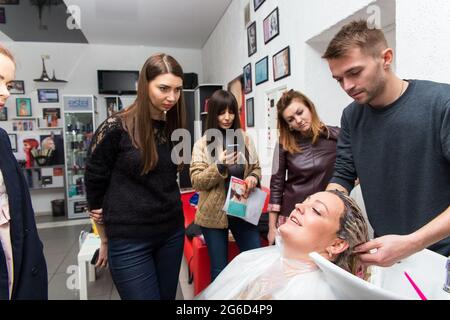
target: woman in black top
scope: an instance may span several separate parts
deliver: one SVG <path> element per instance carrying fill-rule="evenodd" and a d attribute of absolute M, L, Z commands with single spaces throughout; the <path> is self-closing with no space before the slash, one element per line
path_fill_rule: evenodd
<path fill-rule="evenodd" d="M 171 158 L 172 144 L 170 138 L 173 131 L 184 126 L 184 102 L 182 94 L 183 80 L 183 70 L 175 59 L 165 54 L 157 54 L 150 57 L 145 63 L 140 73 L 136 100 L 130 107 L 110 117 L 100 125 L 93 138 L 88 157 L 85 176 L 85 181 L 89 210 L 97 225 L 102 241 L 97 266 L 105 266 L 108 261 L 113 280 L 122 299 L 175 299 L 184 242 L 184 221 L 177 178 L 177 165 Z"/>

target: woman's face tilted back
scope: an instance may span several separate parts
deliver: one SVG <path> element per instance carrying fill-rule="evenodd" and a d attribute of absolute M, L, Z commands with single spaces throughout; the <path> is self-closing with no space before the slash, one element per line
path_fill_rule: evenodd
<path fill-rule="evenodd" d="M 302 203 L 297 204 L 285 223 L 279 227 L 279 231 L 287 248 L 292 248 L 300 254 L 307 254 L 314 251 L 323 254 L 327 254 L 326 249 L 338 238 L 337 233 L 340 227 L 340 220 L 344 210 L 344 205 L 341 199 L 337 195 L 327 192 L 320 192 L 310 196 Z"/>
<path fill-rule="evenodd" d="M 0 54 L 0 109 L 4 108 L 6 101 L 10 95 L 9 91 L 10 87 L 10 83 L 15 77 L 15 64 L 10 58 L 3 54 Z"/>
<path fill-rule="evenodd" d="M 151 104 L 154 108 L 156 113 L 161 113 L 169 111 L 178 101 L 180 97 L 183 87 L 183 79 L 171 73 L 166 73 L 157 76 L 153 80 L 149 81 L 148 86 L 148 93 Z"/>

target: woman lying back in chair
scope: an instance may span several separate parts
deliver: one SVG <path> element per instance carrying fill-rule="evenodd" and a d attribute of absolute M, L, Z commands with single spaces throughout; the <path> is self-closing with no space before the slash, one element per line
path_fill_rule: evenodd
<path fill-rule="evenodd" d="M 359 244 L 368 241 L 368 231 L 367 224 L 359 208 L 351 198 L 338 191 L 326 191 L 313 194 L 302 203 L 296 204 L 295 208 L 291 213 L 287 222 L 279 227 L 276 245 L 253 250 L 242 253 L 233 260 L 219 275 L 214 282 L 199 295 L 197 299 L 332 299 L 336 298 L 320 270 L 311 259 L 308 254 L 312 252 L 316 252 L 346 270 L 361 277 L 366 278 L 365 268 L 360 264 L 356 254 L 352 249 Z"/>

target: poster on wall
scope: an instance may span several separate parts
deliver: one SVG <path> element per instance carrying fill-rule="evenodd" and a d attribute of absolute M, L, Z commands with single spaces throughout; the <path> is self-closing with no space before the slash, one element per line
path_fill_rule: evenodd
<path fill-rule="evenodd" d="M 289 46 L 285 48 L 276 53 L 273 57 L 273 73 L 274 81 L 277 81 L 290 75 L 290 50 Z"/>
<path fill-rule="evenodd" d="M 50 134 L 52 135 L 40 135 L 40 149 L 43 150 L 52 150 L 52 151 L 48 160 L 47 165 L 60 165 L 64 164 L 64 145 L 62 135 L 56 135 Z"/>
<path fill-rule="evenodd" d="M 268 81 L 269 76 L 268 75 L 268 56 L 267 56 L 255 63 L 255 84 L 258 85 L 267 81 Z"/>
<path fill-rule="evenodd" d="M 278 8 L 277 8 L 271 12 L 263 21 L 264 43 L 266 44 L 272 40 L 274 38 L 279 35 L 279 17 Z"/>
<path fill-rule="evenodd" d="M 22 132 L 17 134 L 17 151 L 13 154 L 15 155 L 17 160 L 27 160 L 31 161 L 30 157 L 31 155 L 31 150 L 34 148 L 39 149 L 40 147 L 40 136 L 38 133 L 32 132 Z"/>
<path fill-rule="evenodd" d="M 9 90 L 10 92 L 10 94 L 25 94 L 24 81 L 20 80 L 14 80 L 10 82 L 11 89 Z"/>
<path fill-rule="evenodd" d="M 243 67 L 244 83 L 244 90 L 245 94 L 252 92 L 252 74 L 251 65 L 250 63 Z"/>
<path fill-rule="evenodd" d="M 256 28 L 256 22 L 253 22 L 247 29 L 248 50 L 248 55 L 249 57 L 253 55 L 253 54 L 257 52 L 257 47 Z"/>
<path fill-rule="evenodd" d="M 31 117 L 32 115 L 31 103 L 31 99 L 29 98 L 16 98 L 16 116 L 19 117 Z"/>
<path fill-rule="evenodd" d="M 253 97 L 246 100 L 246 111 L 247 127 L 254 127 L 254 99 Z"/>

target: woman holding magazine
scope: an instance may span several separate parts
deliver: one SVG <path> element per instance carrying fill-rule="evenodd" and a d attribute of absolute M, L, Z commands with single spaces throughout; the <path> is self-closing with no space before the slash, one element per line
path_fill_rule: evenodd
<path fill-rule="evenodd" d="M 240 124 L 237 101 L 231 93 L 223 90 L 217 90 L 208 101 L 208 111 L 205 134 L 194 145 L 190 170 L 190 176 L 193 188 L 197 190 L 200 196 L 195 219 L 195 223 L 200 225 L 207 245 L 211 263 L 211 280 L 215 279 L 228 263 L 228 236 L 230 229 L 241 252 L 260 247 L 260 238 L 257 226 L 237 217 L 230 216 L 223 210 L 229 189 L 231 176 L 245 181 L 244 199 L 248 197 L 249 193 L 260 184 L 261 170 L 255 147 L 251 139 L 240 128 Z"/>

